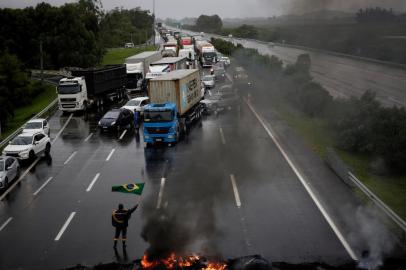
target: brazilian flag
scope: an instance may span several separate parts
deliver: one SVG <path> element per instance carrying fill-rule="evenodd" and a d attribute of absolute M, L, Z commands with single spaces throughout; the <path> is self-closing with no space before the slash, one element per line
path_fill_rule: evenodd
<path fill-rule="evenodd" d="M 118 192 L 134 194 L 141 195 L 143 191 L 145 183 L 135 183 L 133 184 L 126 184 L 118 186 L 113 186 L 112 188 L 112 192 Z"/>

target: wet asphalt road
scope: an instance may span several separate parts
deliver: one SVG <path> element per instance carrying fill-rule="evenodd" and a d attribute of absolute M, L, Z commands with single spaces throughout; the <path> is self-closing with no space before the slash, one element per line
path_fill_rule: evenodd
<path fill-rule="evenodd" d="M 51 159 L 42 158 L 34 168 L 6 200 L 0 203 L 0 226 L 6 224 L 0 231 L 0 269 L 60 269 L 81 263 L 89 265 L 116 260 L 124 261 L 122 250 L 117 257 L 112 248 L 113 229 L 111 225 L 111 212 L 120 202 L 129 208 L 139 200 L 138 196 L 111 192 L 111 186 L 134 182 L 146 182 L 140 208 L 133 215 L 129 226 L 127 255 L 129 260 L 140 258 L 149 246 L 140 236 L 143 226 L 155 212 L 162 213 L 162 218 L 171 218 L 178 227 L 171 239 L 181 251 L 188 253 L 197 252 L 202 254 L 221 255 L 226 258 L 258 253 L 273 261 L 303 262 L 322 261 L 335 264 L 352 261 L 350 256 L 286 160 L 249 107 L 244 102 L 240 111 L 232 110 L 207 116 L 193 128 L 188 137 L 175 146 L 144 149 L 142 137 L 129 130 L 120 140 L 121 134 L 100 134 L 97 129 L 98 114 L 86 116 L 75 115 L 71 117 L 57 112 L 50 120 L 52 139 L 56 136 L 69 119 L 66 127 L 52 146 Z M 252 106 L 262 112 L 266 122 L 276 123 L 275 129 L 288 140 L 297 141 L 292 149 L 287 148 L 288 154 L 293 154 L 293 160 L 302 168 L 309 182 L 344 235 L 348 238 L 352 233 L 340 209 L 344 201 L 350 208 L 346 215 L 351 221 L 358 203 L 349 189 L 314 156 L 308 154 L 308 149 L 298 140 L 269 112 L 264 111 L 260 103 L 253 101 Z M 357 253 L 366 246 L 353 239 L 351 244 Z"/>
<path fill-rule="evenodd" d="M 234 39 L 225 38 L 226 40 L 242 44 L 244 47 L 257 49 L 262 54 L 274 55 L 280 59 L 286 64 L 294 64 L 299 54 L 309 54 L 312 62 L 311 71 L 312 77 L 329 91 L 331 95 L 335 97 L 348 98 L 352 96 L 359 97 L 367 90 L 371 90 L 375 92 L 378 100 L 385 106 L 406 106 L 406 95 L 404 89 L 406 82 L 406 69 L 398 68 L 371 62 L 337 56 L 294 48 L 278 46 L 270 46 L 267 44 L 251 40 L 240 39 L 232 38 Z M 216 35 L 205 34 L 206 38 L 214 37 L 219 38 L 224 38 Z"/>

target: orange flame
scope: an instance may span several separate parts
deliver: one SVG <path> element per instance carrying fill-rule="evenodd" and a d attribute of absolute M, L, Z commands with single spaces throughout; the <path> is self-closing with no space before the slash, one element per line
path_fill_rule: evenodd
<path fill-rule="evenodd" d="M 185 257 L 180 256 L 176 256 L 175 253 L 172 253 L 166 258 L 153 261 L 149 261 L 146 253 L 142 258 L 141 263 L 142 268 L 147 270 L 152 269 L 158 266 L 165 266 L 165 268 L 170 270 L 173 269 L 180 269 L 193 266 L 195 264 L 200 260 L 200 257 L 196 255 L 193 255 Z M 225 263 L 217 262 L 209 262 L 204 266 L 202 266 L 201 270 L 225 270 L 227 265 Z"/>

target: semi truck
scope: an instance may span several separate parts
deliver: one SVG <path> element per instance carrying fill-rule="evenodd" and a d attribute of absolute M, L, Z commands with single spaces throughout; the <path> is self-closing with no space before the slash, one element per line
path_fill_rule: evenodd
<path fill-rule="evenodd" d="M 147 89 L 142 89 L 142 82 L 146 77 L 147 72 L 148 74 L 150 64 L 159 60 L 163 58 L 159 51 L 148 51 L 144 52 L 132 56 L 125 59 L 126 66 L 127 72 L 127 82 L 126 87 L 127 93 L 131 95 L 137 94 L 141 94 Z"/>
<path fill-rule="evenodd" d="M 201 97 L 201 89 L 200 74 L 198 69 L 192 69 L 188 70 L 177 70 L 153 79 L 149 80 L 148 94 L 151 103 L 144 108 L 144 123 L 143 130 L 146 147 L 158 142 L 167 143 L 176 143 L 180 140 L 181 136 L 188 133 L 191 124 L 201 119 L 203 108 L 200 103 Z"/>
<path fill-rule="evenodd" d="M 126 97 L 126 92 L 125 88 L 126 82 L 126 69 L 125 65 L 108 65 L 102 67 L 83 69 L 79 69 L 71 70 L 71 77 L 67 77 L 60 80 L 57 87 L 59 109 L 64 112 L 86 111 L 89 107 L 94 106 L 99 107 L 103 106 L 105 102 L 119 100 Z"/>
<path fill-rule="evenodd" d="M 159 76 L 172 71 L 182 69 L 186 69 L 187 67 L 187 58 L 183 57 L 164 57 L 162 59 L 150 64 L 149 72 L 147 73 L 146 78 L 149 79 Z"/>
<path fill-rule="evenodd" d="M 210 67 L 214 64 L 215 64 L 217 60 L 216 59 L 217 55 L 214 46 L 210 43 L 206 41 L 197 41 L 196 44 L 196 52 L 197 54 L 202 67 Z"/>

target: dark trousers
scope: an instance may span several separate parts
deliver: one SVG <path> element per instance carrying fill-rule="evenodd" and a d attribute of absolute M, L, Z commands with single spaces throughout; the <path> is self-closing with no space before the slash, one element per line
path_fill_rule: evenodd
<path fill-rule="evenodd" d="M 127 231 L 127 227 L 115 227 L 115 234 L 114 241 L 120 240 L 120 233 L 122 237 L 122 241 L 124 242 L 128 239 L 126 239 Z"/>

